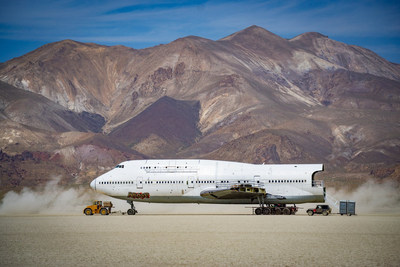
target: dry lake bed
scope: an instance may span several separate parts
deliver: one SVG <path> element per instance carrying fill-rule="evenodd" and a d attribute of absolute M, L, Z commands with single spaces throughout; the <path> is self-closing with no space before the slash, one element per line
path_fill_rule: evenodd
<path fill-rule="evenodd" d="M 301 215 L 289 216 L 223 215 L 146 215 L 124 216 L 115 214 L 108 216 L 86 216 L 82 215 L 70 216 L 0 216 L 0 266 L 90 266 L 94 265 L 107 266 L 256 266 L 400 266 L 400 215 L 369 215 L 349 216 L 331 215 L 326 217 Z"/>

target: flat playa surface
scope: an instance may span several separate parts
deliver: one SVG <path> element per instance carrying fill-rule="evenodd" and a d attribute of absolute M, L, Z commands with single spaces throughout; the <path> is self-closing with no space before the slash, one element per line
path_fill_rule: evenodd
<path fill-rule="evenodd" d="M 310 217 L 306 215 L 284 216 L 226 215 L 144 215 L 126 216 L 118 215 L 102 216 L 98 215 L 92 216 L 76 215 L 78 216 L 0 216 L 0 266 L 84 266 L 91 265 L 110 266 L 114 265 L 131 266 L 254 266 L 400 266 L 400 216 L 364 215 L 350 217 L 337 215 Z"/>

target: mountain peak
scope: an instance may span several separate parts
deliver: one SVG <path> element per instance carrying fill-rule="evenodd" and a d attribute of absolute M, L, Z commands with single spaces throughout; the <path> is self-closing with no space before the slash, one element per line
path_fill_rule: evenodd
<path fill-rule="evenodd" d="M 291 47 L 289 41 L 265 29 L 258 26 L 253 25 L 243 30 L 230 35 L 224 38 L 219 40 L 221 42 L 230 43 L 243 49 L 250 50 L 254 52 L 269 58 L 280 59 L 287 58 L 291 57 Z"/>
<path fill-rule="evenodd" d="M 289 40 L 292 41 L 309 40 L 313 40 L 321 38 L 329 38 L 329 37 L 320 33 L 316 32 L 308 32 L 301 34 Z"/>
<path fill-rule="evenodd" d="M 256 37 L 261 37 L 264 39 L 273 39 L 284 40 L 283 38 L 261 27 L 254 25 L 237 32 L 230 35 L 219 40 L 228 41 L 240 41 L 247 38 L 258 36 Z"/>

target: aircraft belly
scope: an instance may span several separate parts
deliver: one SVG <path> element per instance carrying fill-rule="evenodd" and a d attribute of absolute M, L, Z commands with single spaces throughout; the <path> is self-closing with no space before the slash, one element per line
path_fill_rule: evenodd
<path fill-rule="evenodd" d="M 257 195 L 249 194 L 247 193 L 235 192 L 235 194 L 228 194 L 222 189 L 221 194 L 214 197 L 205 197 L 200 195 L 206 193 L 210 195 L 217 192 L 213 192 L 213 187 L 201 187 L 190 189 L 184 187 L 171 189 L 162 190 L 151 188 L 147 188 L 144 185 L 144 188 L 138 189 L 135 187 L 131 187 L 119 188 L 119 190 L 113 190 L 106 194 L 119 199 L 130 200 L 137 202 L 160 203 L 182 203 L 227 204 L 258 204 Z M 266 187 L 267 193 L 263 203 L 270 204 L 290 204 L 313 203 L 319 203 L 324 202 L 324 197 L 322 189 L 313 188 L 309 190 L 305 190 L 298 188 L 291 188 L 285 192 Z"/>
<path fill-rule="evenodd" d="M 161 203 L 184 203 L 219 204 L 258 204 L 258 199 L 212 199 L 204 198 L 200 196 L 150 196 L 150 198 L 138 199 L 133 199 L 126 196 L 120 196 L 112 195 L 112 197 L 125 200 L 132 200 L 136 202 Z M 320 203 L 325 201 L 323 195 L 304 195 L 302 196 L 285 196 L 285 199 L 270 199 L 266 198 L 265 201 L 266 204 L 290 204 L 313 203 Z"/>

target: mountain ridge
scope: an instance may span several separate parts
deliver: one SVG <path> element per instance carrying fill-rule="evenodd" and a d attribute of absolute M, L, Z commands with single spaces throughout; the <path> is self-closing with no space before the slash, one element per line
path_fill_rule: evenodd
<path fill-rule="evenodd" d="M 398 163 L 396 152 L 400 150 L 400 132 L 397 126 L 400 109 L 400 68 L 396 64 L 388 62 L 369 50 L 335 41 L 320 33 L 305 33 L 288 40 L 257 26 L 253 26 L 215 41 L 194 36 L 180 38 L 168 44 L 138 50 L 121 46 L 107 46 L 81 43 L 69 40 L 46 45 L 21 57 L 0 64 L 0 81 L 45 98 L 46 101 L 35 100 L 34 106 L 40 103 L 77 114 L 77 122 L 83 118 L 97 125 L 103 117 L 104 123 L 101 129 L 88 128 L 55 128 L 56 123 L 39 124 L 41 118 L 30 113 L 33 118 L 31 125 L 22 123 L 24 109 L 19 105 L 19 115 L 13 118 L 0 111 L 0 122 L 5 131 L 0 134 L 0 146 L 4 154 L 11 155 L 33 150 L 28 144 L 34 144 L 35 151 L 41 149 L 57 161 L 51 162 L 59 172 L 64 169 L 64 176 L 74 183 L 88 181 L 95 175 L 124 159 L 163 157 L 231 159 L 259 163 L 309 163 L 316 160 L 326 163 L 328 169 L 338 173 L 364 173 L 364 179 L 376 173 L 390 173 L 379 171 L 383 166 L 395 169 Z M 3 98 L 4 105 L 9 105 L 12 100 Z M 69 168 L 79 175 L 71 178 Z M 7 92 L 0 89 L 0 101 Z M 50 120 L 55 111 L 51 111 L 45 122 Z M 7 172 L 1 175 L 4 182 L 8 176 Z M 42 125 L 40 131 L 33 126 Z M 47 138 L 50 144 L 43 144 Z"/>

